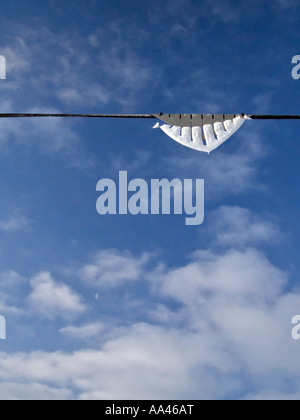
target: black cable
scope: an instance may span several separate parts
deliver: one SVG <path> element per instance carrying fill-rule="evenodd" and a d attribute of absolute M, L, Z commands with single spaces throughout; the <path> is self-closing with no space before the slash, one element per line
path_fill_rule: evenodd
<path fill-rule="evenodd" d="M 37 113 L 0 113 L 0 118 L 47 118 L 51 117 L 60 118 L 64 117 L 71 118 L 113 118 L 136 119 L 153 119 L 158 118 L 159 115 L 163 116 L 163 114 L 73 114 Z M 252 119 L 263 120 L 295 120 L 300 119 L 300 115 L 248 115 L 248 117 Z M 241 114 L 242 116 L 246 116 L 246 114 Z M 203 114 L 206 115 L 212 115 L 210 114 Z"/>
<path fill-rule="evenodd" d="M 25 118 L 48 117 L 57 117 L 80 118 L 147 118 L 151 119 L 157 118 L 151 114 L 55 114 L 47 113 L 49 114 L 35 113 L 1 113 L 0 118 Z"/>
<path fill-rule="evenodd" d="M 267 120 L 293 120 L 300 119 L 300 115 L 250 115 L 248 116 L 252 119 Z"/>

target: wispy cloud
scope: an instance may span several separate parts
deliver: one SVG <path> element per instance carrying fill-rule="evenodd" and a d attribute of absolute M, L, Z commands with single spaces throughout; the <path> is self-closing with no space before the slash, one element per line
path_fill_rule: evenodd
<path fill-rule="evenodd" d="M 280 236 L 278 229 L 274 223 L 265 220 L 253 214 L 247 209 L 241 208 L 237 206 L 223 206 L 208 216 L 210 221 L 213 240 L 213 244 L 218 244 L 229 247 L 247 246 L 253 244 L 278 240 Z"/>
<path fill-rule="evenodd" d="M 276 1 L 272 2 L 272 7 L 282 12 L 282 11 L 286 11 L 288 9 L 295 9 L 299 7 L 299 2 L 298 4 L 297 0 L 287 0 L 289 1 L 282 0 L 274 0 Z"/>
<path fill-rule="evenodd" d="M 80 276 L 82 280 L 97 288 L 108 288 L 120 286 L 129 282 L 134 282 L 140 279 L 144 270 L 144 269 L 150 258 L 149 254 L 145 253 L 139 258 L 132 256 L 130 252 L 126 251 L 124 252 L 120 252 L 116 250 L 107 250 L 103 251 L 99 251 L 94 258 L 91 264 L 86 265 L 80 272 Z"/>
<path fill-rule="evenodd" d="M 37 32 L 27 27 L 22 27 L 22 37 L 11 37 L 9 43 L 3 50 L 8 62 L 8 79 L 1 85 L 2 99 L 0 108 L 2 112 L 78 112 L 109 113 L 112 108 L 114 112 L 123 111 L 128 112 L 144 102 L 151 92 L 149 85 L 157 84 L 159 68 L 154 68 L 146 56 L 142 58 L 131 46 L 129 40 L 119 36 L 118 42 L 114 41 L 113 33 L 118 34 L 118 28 L 111 24 L 106 31 L 101 30 L 90 35 L 93 42 L 88 42 L 79 35 L 72 39 L 66 34 L 55 35 L 45 28 Z M 67 158 L 69 166 L 83 168 L 90 167 L 93 161 L 92 157 L 88 157 L 81 143 L 79 134 L 80 122 L 66 119 L 36 119 L 32 120 L 2 119 L 1 124 L 1 137 L 0 144 L 3 150 L 10 150 L 11 145 L 20 145 Z M 47 46 L 57 53 L 51 56 L 46 54 Z M 95 50 L 93 43 L 100 44 Z"/>
<path fill-rule="evenodd" d="M 37 32 L 23 26 L 22 38 L 11 38 L 11 44 L 3 49 L 8 59 L 10 77 L 5 88 L 11 95 L 15 90 L 15 96 L 21 94 L 15 89 L 28 90 L 28 83 L 38 99 L 59 99 L 63 105 L 83 105 L 93 108 L 111 103 L 132 105 L 142 101 L 139 95 L 141 91 L 147 92 L 147 86 L 152 79 L 153 69 L 146 57 L 142 58 L 134 52 L 127 40 L 119 34 L 118 26 L 110 25 L 105 31 L 101 30 L 90 35 L 90 44 L 78 34 L 71 39 L 66 34 L 55 35 L 45 28 Z M 57 51 L 55 61 L 43 53 L 46 44 Z M 114 39 L 114 33 L 118 38 L 117 43 Z"/>
<path fill-rule="evenodd" d="M 235 22 L 239 20 L 241 16 L 240 11 L 236 8 L 234 7 L 233 3 L 227 0 L 220 2 L 216 2 L 212 0 L 207 0 L 204 2 L 206 11 L 212 15 L 217 20 L 213 20 L 213 22 L 220 22 L 220 21 L 225 23 L 228 24 Z"/>
<path fill-rule="evenodd" d="M 94 338 L 98 338 L 106 329 L 106 325 L 100 322 L 96 322 L 88 324 L 81 326 L 70 326 L 62 328 L 60 331 L 61 334 L 68 336 L 75 339 L 82 340 L 88 340 Z"/>
<path fill-rule="evenodd" d="M 23 216 L 12 216 L 7 219 L 1 220 L 0 221 L 0 230 L 4 232 L 28 231 L 29 230 L 31 225 L 31 221 L 25 217 Z"/>

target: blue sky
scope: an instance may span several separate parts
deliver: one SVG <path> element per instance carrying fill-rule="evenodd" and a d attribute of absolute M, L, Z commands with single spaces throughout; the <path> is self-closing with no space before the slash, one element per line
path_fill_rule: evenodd
<path fill-rule="evenodd" d="M 152 131 L 152 120 L 2 120 L 0 143 L 0 314 L 7 318 L 7 341 L 0 341 L 0 399 L 262 399 L 300 399 L 299 342 L 291 339 L 292 317 L 300 313 L 298 191 L 299 123 L 294 121 L 248 121 L 236 135 L 209 156 L 182 147 L 157 130 Z M 249 2 L 173 0 L 164 2 L 131 0 L 48 2 L 12 0 L 8 3 L 1 1 L 0 53 L 7 60 L 7 80 L 0 80 L 1 112 L 179 113 L 297 113 L 300 82 L 291 79 L 292 57 L 299 54 L 299 6 L 297 1 L 253 1 Z M 198 227 L 186 227 L 182 216 L 99 216 L 96 211 L 96 183 L 103 178 L 117 179 L 120 170 L 128 171 L 129 178 L 182 178 L 205 179 L 205 223 Z"/>

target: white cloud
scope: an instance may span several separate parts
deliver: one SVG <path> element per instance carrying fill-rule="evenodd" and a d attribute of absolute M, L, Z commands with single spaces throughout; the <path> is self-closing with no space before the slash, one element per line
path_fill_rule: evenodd
<path fill-rule="evenodd" d="M 191 263 L 175 270 L 168 270 L 160 276 L 157 271 L 153 276 L 153 281 L 157 288 L 156 293 L 175 300 L 182 305 L 182 317 L 187 320 L 190 328 L 199 334 L 207 336 L 214 344 L 221 343 L 220 352 L 228 352 L 235 359 L 235 367 L 241 376 L 247 376 L 248 380 L 258 387 L 274 386 L 275 382 L 279 390 L 283 391 L 281 380 L 289 381 L 295 386 L 299 386 L 299 369 L 294 366 L 297 358 L 298 346 L 291 338 L 291 317 L 300 309 L 300 295 L 296 292 L 288 293 L 284 292 L 288 279 L 287 274 L 271 264 L 264 255 L 252 249 L 241 252 L 233 250 L 219 255 L 201 251 L 195 254 Z M 233 368 L 230 375 L 236 376 Z"/>
<path fill-rule="evenodd" d="M 210 224 L 212 233 L 215 237 L 214 243 L 221 244 L 227 246 L 243 246 L 251 244 L 255 244 L 266 241 L 265 242 L 278 239 L 279 235 L 278 231 L 274 223 L 264 220 L 253 214 L 247 209 L 236 206 L 222 206 L 217 210 L 210 213 Z"/>
<path fill-rule="evenodd" d="M 262 393 L 256 394 L 250 394 L 243 398 L 243 400 L 258 401 L 299 401 L 300 399 L 300 392 L 292 393 L 283 393 L 276 391 L 269 390 L 265 391 L 260 392 Z"/>
<path fill-rule="evenodd" d="M 199 395 L 209 396 L 216 384 L 210 374 L 200 370 L 207 382 L 196 383 L 192 373 L 194 367 L 204 358 L 208 364 L 217 365 L 224 374 L 228 368 L 222 366 L 228 364 L 228 356 L 210 347 L 206 340 L 191 333 L 185 334 L 179 331 L 169 331 L 163 328 L 142 324 L 136 324 L 123 335 L 116 339 L 109 341 L 104 345 L 102 350 L 88 350 L 76 352 L 72 354 L 62 353 L 46 353 L 38 352 L 30 354 L 18 354 L 10 356 L 1 353 L 0 364 L 0 376 L 5 381 L 17 380 L 44 383 L 56 383 L 57 387 L 61 387 L 68 383 L 81 390 L 79 399 L 116 399 L 183 398 L 189 395 L 199 399 Z M 218 382 L 231 388 L 231 384 L 226 385 L 226 380 Z M 22 370 L 17 373 L 19 365 L 22 365 Z"/>
<path fill-rule="evenodd" d="M 104 323 L 99 322 L 95 322 L 93 323 L 88 324 L 81 326 L 70 326 L 60 329 L 60 333 L 70 337 L 73 338 L 81 340 L 85 340 L 99 337 L 106 329 L 106 327 Z"/>
<path fill-rule="evenodd" d="M 222 299 L 226 298 L 240 301 L 253 299 L 257 303 L 272 299 L 278 295 L 287 281 L 286 274 L 272 265 L 264 255 L 253 249 L 248 249 L 243 252 L 235 250 L 230 250 L 223 254 L 218 255 L 208 251 L 199 251 L 194 253 L 191 263 L 181 268 L 173 270 L 169 270 L 160 274 L 158 269 L 151 277 L 152 284 L 157 285 L 157 291 L 167 296 L 172 297 L 182 303 L 189 306 L 201 304 L 207 301 L 207 295 L 211 298 Z"/>
<path fill-rule="evenodd" d="M 176 269 L 161 267 L 147 276 L 153 294 L 144 298 L 145 306 L 151 301 L 158 301 L 157 309 L 150 308 L 149 315 L 156 322 L 133 323 L 127 327 L 111 327 L 109 338 L 105 337 L 103 345 L 97 349 L 78 350 L 72 353 L 57 352 L 53 353 L 39 352 L 0 355 L 0 376 L 4 383 L 38 384 L 59 389 L 77 389 L 76 399 L 216 399 L 234 395 L 249 399 L 261 396 L 292 395 L 299 386 L 300 367 L 297 363 L 299 344 L 291 339 L 291 319 L 300 306 L 300 294 L 293 292 L 284 292 L 289 280 L 287 274 L 274 265 L 261 253 L 253 249 L 238 251 L 233 249 L 221 254 L 204 251 L 196 251 L 189 263 Z M 97 336 L 105 326 L 98 322 L 81 326 L 74 325 L 60 329 L 61 333 L 84 340 Z M 43 273 L 33 282 L 43 299 L 43 305 L 47 307 L 53 299 L 39 289 L 40 284 L 54 284 L 47 274 Z"/>
<path fill-rule="evenodd" d="M 132 256 L 130 252 L 126 251 L 124 252 L 120 252 L 116 250 L 105 250 L 103 251 L 99 251 L 95 256 L 91 264 L 86 265 L 80 272 L 80 276 L 83 281 L 88 282 L 95 287 L 104 287 L 106 288 L 119 286 L 125 283 L 140 280 L 143 274 L 144 269 L 150 258 L 149 254 L 145 253 L 139 258 Z"/>
<path fill-rule="evenodd" d="M 30 60 L 31 54 L 30 50 L 24 41 L 24 40 L 18 37 L 13 40 L 13 46 L 7 46 L 1 49 L 3 55 L 6 59 L 8 72 L 10 75 L 9 80 L 15 75 L 26 74 L 32 70 Z"/>
<path fill-rule="evenodd" d="M 4 401 L 15 400 L 38 400 L 42 401 L 49 400 L 61 400 L 72 399 L 72 391 L 65 389 L 57 389 L 49 387 L 44 385 L 36 384 L 30 384 L 8 383 L 0 383 L 0 400 Z"/>
<path fill-rule="evenodd" d="M 59 389 L 70 390 L 66 398 L 97 399 L 215 399 L 235 396 L 240 399 L 281 398 L 292 399 L 296 397 L 300 388 L 300 367 L 297 363 L 299 343 L 291 339 L 292 317 L 300 311 L 300 294 L 289 286 L 288 273 L 271 263 L 265 254 L 253 248 L 247 247 L 244 230 L 249 230 L 251 243 L 273 236 L 273 228 L 261 229 L 264 222 L 244 209 L 223 207 L 216 213 L 223 222 L 216 226 L 222 242 L 228 249 L 222 252 L 199 250 L 193 253 L 188 263 L 178 267 L 166 267 L 161 261 L 155 270 L 149 271 L 147 264 L 150 257 L 147 253 L 137 257 L 128 252 L 113 250 L 99 251 L 90 265 L 85 266 L 80 275 L 94 287 L 121 287 L 125 282 L 136 281 L 141 278 L 150 286 L 140 299 L 144 309 L 143 315 L 144 323 L 138 322 L 136 306 L 127 304 L 128 310 L 124 319 L 113 319 L 106 323 L 98 319 L 86 324 L 73 324 L 59 328 L 60 334 L 81 341 L 83 346 L 93 342 L 93 348 L 68 352 L 35 352 L 8 354 L 0 353 L 0 376 L 4 384 L 8 384 L 12 397 L 22 395 L 18 388 L 14 388 L 14 384 L 28 385 L 28 400 L 31 394 L 30 386 L 50 387 L 54 400 Z M 30 303 L 37 312 L 50 319 L 75 317 L 83 312 L 85 308 L 80 297 L 64 284 L 57 283 L 49 273 L 40 273 L 31 280 L 33 290 L 29 298 Z M 3 285 L 20 281 L 17 273 L 9 272 L 2 276 Z M 234 235 L 228 239 L 226 235 L 228 226 L 232 227 Z"/>
<path fill-rule="evenodd" d="M 30 306 L 38 313 L 42 316 L 52 320 L 58 317 L 65 319 L 69 319 L 76 318 L 84 312 L 86 308 L 80 296 L 76 293 L 67 285 L 63 283 L 59 283 L 54 280 L 50 273 L 46 272 L 41 272 L 32 278 L 30 282 L 32 289 L 31 293 L 28 299 Z"/>
<path fill-rule="evenodd" d="M 0 221 L 0 230 L 4 232 L 28 231 L 29 228 L 31 223 L 26 217 L 22 216 L 12 216 L 8 218 Z"/>

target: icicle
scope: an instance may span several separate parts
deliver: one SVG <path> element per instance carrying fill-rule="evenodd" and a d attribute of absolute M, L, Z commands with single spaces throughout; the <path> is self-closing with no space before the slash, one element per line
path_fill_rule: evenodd
<path fill-rule="evenodd" d="M 161 125 L 157 123 L 154 128 L 159 128 L 172 139 L 186 147 L 199 151 L 209 153 L 217 148 L 230 138 L 244 123 L 250 117 L 239 116 L 231 120 L 227 120 L 223 123 L 219 122 L 213 124 L 205 124 L 202 129 L 202 126 L 187 127 L 173 126 L 166 124 Z"/>

